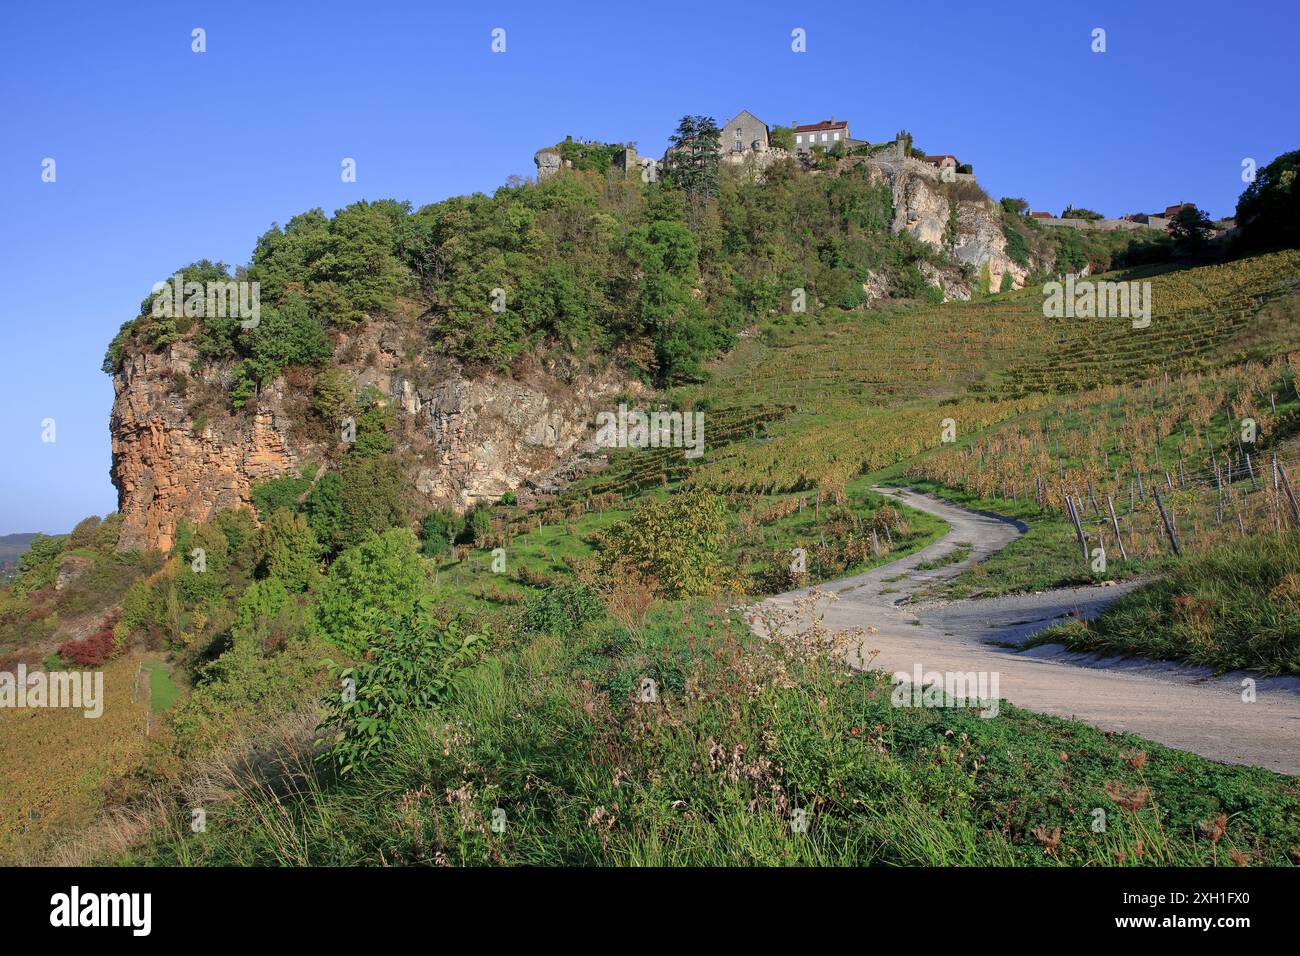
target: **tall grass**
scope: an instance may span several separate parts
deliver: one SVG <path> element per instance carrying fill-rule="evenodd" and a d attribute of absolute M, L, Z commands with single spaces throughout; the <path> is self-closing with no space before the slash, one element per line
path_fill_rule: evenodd
<path fill-rule="evenodd" d="M 447 705 L 409 721 L 388 753 L 345 782 L 330 778 L 307 758 L 290 763 L 289 783 L 237 769 L 209 799 L 206 832 L 160 828 L 130 859 L 144 863 L 312 865 L 775 865 L 1208 864 L 1232 859 L 1283 864 L 1300 841 L 1300 797 L 1289 780 L 1261 770 L 1222 766 L 1136 739 L 1004 706 L 993 720 L 962 709 L 893 708 L 884 675 L 853 673 L 827 655 L 829 641 L 760 641 L 733 613 L 694 602 L 661 606 L 635 636 L 607 619 L 559 634 L 539 635 L 465 673 Z M 656 681 L 657 701 L 639 701 L 642 677 Z M 492 827 L 497 809 L 505 812 L 502 833 Z M 1105 829 L 1094 833 L 1097 809 L 1104 812 Z"/>
<path fill-rule="evenodd" d="M 1212 550 L 1171 565 L 1167 576 L 1119 600 L 1096 620 L 1060 626 L 1041 634 L 1037 642 L 1064 642 L 1072 649 L 1180 660 L 1221 670 L 1252 669 L 1267 674 L 1300 675 L 1300 530 L 1233 540 Z"/>

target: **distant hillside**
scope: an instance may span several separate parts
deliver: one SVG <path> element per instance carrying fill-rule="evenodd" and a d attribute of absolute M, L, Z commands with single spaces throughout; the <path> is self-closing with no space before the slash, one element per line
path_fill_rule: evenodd
<path fill-rule="evenodd" d="M 0 536 L 0 581 L 6 581 L 10 579 L 16 569 L 16 562 L 20 555 L 25 552 L 38 533 L 18 533 Z"/>

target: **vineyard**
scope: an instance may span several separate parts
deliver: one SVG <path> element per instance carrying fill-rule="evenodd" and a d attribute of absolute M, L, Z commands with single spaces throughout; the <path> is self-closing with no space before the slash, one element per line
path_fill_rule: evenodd
<path fill-rule="evenodd" d="M 443 592 L 509 605 L 597 560 L 597 539 L 645 499 L 697 487 L 722 496 L 728 515 L 727 560 L 755 594 L 827 579 L 897 557 L 934 539 L 939 528 L 920 512 L 892 515 L 869 487 L 882 477 L 912 483 L 1026 520 L 1030 529 L 1023 539 L 946 586 L 951 597 L 1072 584 L 1155 571 L 1177 555 L 1202 552 L 1233 537 L 1280 529 L 1300 520 L 1287 490 L 1300 467 L 1300 409 L 1295 292 L 1300 253 L 1287 252 L 1206 268 L 1154 274 L 1152 326 L 1135 331 L 1127 321 L 1043 319 L 1041 290 L 1030 289 L 990 299 L 867 313 L 829 313 L 816 324 L 778 321 L 742 339 L 706 382 L 668 395 L 667 408 L 704 412 L 704 455 L 691 459 L 678 447 L 603 449 L 580 462 L 568 487 L 530 509 L 498 506 L 478 551 L 461 545 L 438 562 Z M 482 576 L 493 547 L 508 548 L 509 574 Z M 792 549 L 804 552 L 807 571 L 790 571 Z M 1240 435 L 1247 419 L 1254 423 L 1254 436 Z"/>
<path fill-rule="evenodd" d="M 1283 526 L 1292 519 L 1286 481 L 1299 469 L 1282 442 L 1295 428 L 1298 325 L 1294 320 L 1300 252 L 1284 252 L 1211 267 L 1170 272 L 1132 270 L 1122 278 L 1152 282 L 1152 323 L 1135 331 L 1128 320 L 1042 318 L 1042 290 L 1032 289 L 981 300 L 866 313 L 827 312 L 816 321 L 781 319 L 741 339 L 730 357 L 712 367 L 709 381 L 668 395 L 670 408 L 705 412 L 704 455 L 688 460 L 680 448 L 610 449 L 589 463 L 595 467 L 535 510 L 498 510 L 492 541 L 536 564 L 523 575 L 541 580 L 591 556 L 589 535 L 629 512 L 638 497 L 695 486 L 725 496 L 733 530 L 732 556 L 754 581 L 780 579 L 788 546 L 811 547 L 815 579 L 878 558 L 887 546 L 866 543 L 861 520 L 849 520 L 842 509 L 869 511 L 879 503 L 859 499 L 870 479 L 917 457 L 903 476 L 1012 510 L 1028 502 L 1047 530 L 1030 532 L 1057 536 L 1050 547 L 1066 555 L 1064 521 L 1074 542 L 1070 570 L 1054 582 L 1094 580 L 1092 550 L 1104 548 L 1112 576 L 1147 570 L 1174 552 L 1200 551 L 1229 536 Z M 765 528 L 764 515 L 786 506 L 799 508 L 799 531 Z M 1238 440 L 1244 419 L 1255 422 L 1254 443 Z M 578 538 L 566 544 L 549 536 L 562 530 Z M 818 527 L 802 526 L 814 514 Z"/>
<path fill-rule="evenodd" d="M 964 446 L 941 450 L 910 465 L 905 475 L 973 493 L 979 499 L 1032 503 L 1041 513 L 1054 512 L 1067 519 L 1077 538 L 1080 566 L 1090 566 L 1099 547 L 1110 562 L 1204 552 L 1235 537 L 1275 532 L 1300 523 L 1300 510 L 1291 481 L 1298 465 L 1288 439 L 1300 429 L 1299 352 L 1267 362 L 1245 363 L 1215 372 L 1101 388 L 1057 401 L 1038 414 L 1026 416 L 989 431 Z"/>
<path fill-rule="evenodd" d="M 1138 380 L 1161 374 L 1182 374 L 1265 356 L 1300 346 L 1300 328 L 1294 319 L 1300 291 L 1300 254 L 1288 252 L 1221 265 L 1164 274 L 1151 278 L 1153 312 L 1149 326 L 1135 329 L 1128 318 L 1043 319 L 1050 353 L 1007 374 L 1003 388 L 1014 394 L 1048 391 L 1081 391 L 1104 384 Z M 1118 278 L 1133 281 L 1143 280 L 1143 270 L 1135 270 Z"/>

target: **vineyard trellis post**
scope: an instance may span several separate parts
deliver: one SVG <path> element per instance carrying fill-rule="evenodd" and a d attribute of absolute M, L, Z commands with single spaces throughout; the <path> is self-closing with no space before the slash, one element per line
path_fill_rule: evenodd
<path fill-rule="evenodd" d="M 1294 523 L 1300 527 L 1300 506 L 1284 466 L 1279 462 L 1277 466 L 1290 506 Z"/>
<path fill-rule="evenodd" d="M 1154 488 L 1154 495 L 1164 527 L 1169 538 L 1175 554 L 1181 557 L 1182 554 L 1177 535 L 1160 495 L 1158 488 Z"/>
<path fill-rule="evenodd" d="M 1086 563 L 1089 557 L 1086 540 L 1081 525 L 1075 503 L 1071 497 L 1067 493 L 1065 498 L 1068 509 L 1069 516 L 1075 528 L 1077 537 L 1080 544 L 1083 558 Z"/>
<path fill-rule="evenodd" d="M 1127 562 L 1128 556 L 1122 538 L 1112 499 L 1110 495 L 1106 495 L 1106 499 L 1110 516 L 1122 557 Z"/>

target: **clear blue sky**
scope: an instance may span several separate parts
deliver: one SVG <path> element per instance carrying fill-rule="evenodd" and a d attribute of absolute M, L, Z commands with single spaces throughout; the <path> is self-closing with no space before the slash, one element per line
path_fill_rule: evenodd
<path fill-rule="evenodd" d="M 532 153 L 566 135 L 636 143 L 657 155 L 682 113 L 708 113 L 722 122 L 744 107 L 772 125 L 843 117 L 856 136 L 877 142 L 906 127 L 921 147 L 970 161 L 990 194 L 1025 196 L 1035 208 L 1059 212 L 1068 202 L 1117 215 L 1192 200 L 1219 217 L 1233 212 L 1244 156 L 1264 162 L 1300 144 L 1300 112 L 1295 108 L 1297 5 L 1291 2 L 888 3 L 726 2 L 488 3 L 388 2 L 45 2 L 6 6 L 0 31 L 0 89 L 5 107 L 0 142 L 0 278 L 5 295 L 0 358 L 0 532 L 68 530 L 81 516 L 115 509 L 109 476 L 111 379 L 98 371 L 105 345 L 157 280 L 197 258 L 243 263 L 263 230 L 315 205 L 331 211 L 357 199 L 402 198 L 419 205 L 462 193 L 494 190 L 511 174 L 533 175 Z M 358 182 L 340 182 L 342 158 L 357 159 Z M 1107 53 L 1089 51 L 1094 27 L 1107 30 Z M 207 30 L 207 53 L 190 52 L 194 27 Z M 491 30 L 506 29 L 506 53 L 491 53 Z M 57 182 L 41 183 L 41 162 L 57 161 Z M 795 27 L 807 32 L 807 53 L 790 51 Z M 57 441 L 40 441 L 44 418 L 56 419 Z"/>

